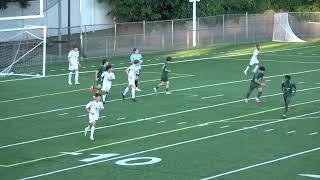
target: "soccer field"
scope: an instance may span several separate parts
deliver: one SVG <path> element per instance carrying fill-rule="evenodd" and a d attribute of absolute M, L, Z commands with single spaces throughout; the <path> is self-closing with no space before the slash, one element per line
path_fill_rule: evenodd
<path fill-rule="evenodd" d="M 93 95 L 87 90 L 94 81 L 94 71 L 100 63 L 101 59 L 82 62 L 80 85 L 68 85 L 67 64 L 55 64 L 47 66 L 47 78 L 0 78 L 0 124 L 1 139 L 0 144 L 0 180 L 21 179 L 96 179 L 165 180 L 170 179 L 189 180 L 211 179 L 242 180 L 258 180 L 311 179 L 320 177 L 320 53 L 320 41 L 314 40 L 306 43 L 262 43 L 260 60 L 266 68 L 265 78 L 266 84 L 262 97 L 262 103 L 258 104 L 254 101 L 256 90 L 251 96 L 251 100 L 247 105 L 243 101 L 252 77 L 251 68 L 248 76 L 244 76 L 243 71 L 249 61 L 255 44 L 237 46 L 144 54 L 144 65 L 140 83 L 141 92 L 137 92 L 137 104 L 128 99 L 122 101 L 121 94 L 127 84 L 127 77 L 123 68 L 129 65 L 127 57 L 111 57 L 109 60 L 113 66 L 116 78 L 109 97 L 98 123 L 94 141 L 90 141 L 82 132 L 89 122 L 84 107 Z M 283 107 L 283 99 L 281 91 L 281 84 L 285 74 L 291 74 L 292 81 L 296 83 L 298 91 L 292 100 L 287 119 L 282 119 Z M 164 89 L 159 89 L 160 93 L 154 94 L 152 88 L 159 83 L 161 68 L 166 56 L 173 56 L 170 78 L 172 95 L 164 95 Z"/>

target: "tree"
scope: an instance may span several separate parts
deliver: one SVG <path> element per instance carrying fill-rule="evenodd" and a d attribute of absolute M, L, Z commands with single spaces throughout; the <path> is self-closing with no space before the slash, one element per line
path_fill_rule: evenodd
<path fill-rule="evenodd" d="M 160 20 L 180 18 L 190 18 L 192 15 L 192 4 L 187 0 L 98 0 L 102 3 L 107 3 L 112 6 L 111 15 L 115 18 L 117 22 L 130 21 L 155 20 Z M 201 17 L 206 16 L 210 16 L 222 14 L 235 14 L 240 13 L 242 14 L 246 12 L 251 13 L 261 13 L 267 10 L 282 11 L 297 11 L 301 12 L 320 11 L 320 0 L 201 0 L 197 5 L 197 15 Z"/>
<path fill-rule="evenodd" d="M 30 2 L 28 2 L 33 0 L 1 0 L 0 3 L 0 9 L 4 9 L 8 8 L 7 4 L 10 2 L 18 2 L 22 8 L 28 8 L 26 7 L 30 6 Z"/>

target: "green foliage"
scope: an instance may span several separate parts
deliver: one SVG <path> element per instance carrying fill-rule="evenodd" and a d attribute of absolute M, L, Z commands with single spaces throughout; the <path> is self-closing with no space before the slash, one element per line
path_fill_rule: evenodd
<path fill-rule="evenodd" d="M 1 0 L 0 3 L 0 9 L 4 9 L 8 8 L 7 4 L 9 3 L 7 2 L 18 2 L 22 8 L 27 8 L 30 4 L 30 2 L 28 2 L 33 0 Z"/>
<path fill-rule="evenodd" d="M 190 18 L 192 15 L 192 4 L 187 0 L 97 0 L 102 3 L 107 3 L 113 7 L 110 13 L 115 19 L 118 22 L 128 21 L 157 20 L 184 18 Z M 247 12 L 250 13 L 261 13 L 267 10 L 295 12 L 301 12 L 320 11 L 320 0 L 201 0 L 197 5 L 197 15 L 202 17 L 207 16 L 212 16 L 220 14 L 238 14 Z"/>

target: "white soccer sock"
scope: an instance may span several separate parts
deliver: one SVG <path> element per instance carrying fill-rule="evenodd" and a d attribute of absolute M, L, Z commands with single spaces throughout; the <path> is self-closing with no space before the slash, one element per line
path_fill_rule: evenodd
<path fill-rule="evenodd" d="M 253 73 L 256 73 L 259 67 L 257 64 L 253 70 Z"/>
<path fill-rule="evenodd" d="M 78 78 L 79 80 L 79 71 L 76 71 L 75 74 L 75 83 L 79 83 Z"/>
<path fill-rule="evenodd" d="M 250 67 L 251 66 L 247 66 L 245 70 L 243 71 L 246 72 L 247 72 Z"/>
<path fill-rule="evenodd" d="M 70 84 L 71 84 L 72 74 L 74 73 L 70 72 L 69 75 L 69 79 L 68 79 Z"/>
<path fill-rule="evenodd" d="M 129 90 L 129 88 L 127 87 L 124 92 L 123 95 L 126 95 Z"/>
<path fill-rule="evenodd" d="M 93 126 L 92 125 L 91 130 L 90 138 L 93 139 L 94 132 L 95 130 L 95 126 Z"/>
<path fill-rule="evenodd" d="M 136 88 L 132 88 L 132 99 L 135 99 L 135 94 Z"/>
<path fill-rule="evenodd" d="M 104 101 L 106 101 L 106 95 L 102 95 L 103 102 Z"/>

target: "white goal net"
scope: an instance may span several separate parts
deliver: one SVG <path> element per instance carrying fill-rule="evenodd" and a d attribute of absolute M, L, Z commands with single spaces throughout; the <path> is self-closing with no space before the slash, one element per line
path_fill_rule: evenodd
<path fill-rule="evenodd" d="M 295 34 L 292 30 L 288 20 L 288 13 L 276 13 L 274 16 L 273 35 L 273 41 L 286 42 L 305 42 L 295 35 Z"/>
<path fill-rule="evenodd" d="M 30 26 L 30 27 L 11 29 L 0 29 L 0 77 L 10 75 L 33 76 L 45 76 L 46 37 L 46 26 Z"/>

